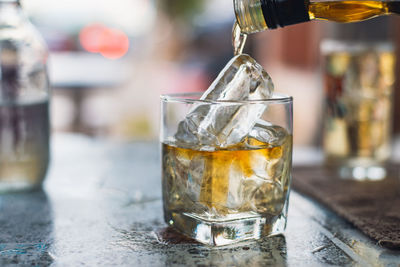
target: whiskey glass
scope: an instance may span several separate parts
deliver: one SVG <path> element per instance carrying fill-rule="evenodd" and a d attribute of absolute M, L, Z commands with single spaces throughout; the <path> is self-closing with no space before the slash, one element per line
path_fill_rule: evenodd
<path fill-rule="evenodd" d="M 204 244 L 211 246 L 222 246 L 245 240 L 254 239 L 283 233 L 286 226 L 289 194 L 291 181 L 292 157 L 292 135 L 293 101 L 291 97 L 276 92 L 271 99 L 251 101 L 212 101 L 200 100 L 201 93 L 162 95 L 161 100 L 162 113 L 160 138 L 162 149 L 162 182 L 164 217 L 167 224 L 182 233 Z M 209 108 L 246 108 L 252 105 L 265 105 L 264 112 L 245 137 L 234 144 L 224 147 L 196 145 L 190 145 L 176 139 L 179 124 L 189 112 L 200 105 Z"/>
<path fill-rule="evenodd" d="M 324 76 L 325 98 L 323 141 L 323 146 L 327 165 L 337 169 L 340 177 L 345 179 L 364 180 L 380 180 L 387 176 L 385 165 L 391 155 L 393 88 L 395 78 L 395 57 L 393 45 L 389 42 L 378 42 L 374 43 L 326 40 L 321 45 L 324 62 Z"/>

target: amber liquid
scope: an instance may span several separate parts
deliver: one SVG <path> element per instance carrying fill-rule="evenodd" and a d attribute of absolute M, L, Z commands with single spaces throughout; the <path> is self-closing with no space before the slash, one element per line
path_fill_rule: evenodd
<path fill-rule="evenodd" d="M 362 1 L 352 0 L 350 1 L 336 1 L 314 2 L 309 2 L 308 8 L 310 19 L 316 19 L 347 23 L 360 21 L 382 15 L 391 14 L 400 14 L 400 1 L 383 2 L 385 1 Z"/>
<path fill-rule="evenodd" d="M 167 212 L 185 212 L 194 213 L 198 216 L 204 216 L 223 217 L 243 212 L 277 215 L 282 211 L 287 195 L 290 180 L 289 171 L 291 152 L 291 136 L 280 146 L 272 146 L 256 140 L 247 140 L 247 144 L 239 144 L 226 149 L 209 152 L 177 147 L 169 144 L 163 144 L 163 188 L 165 208 Z M 246 146 L 250 143 L 251 147 Z"/>

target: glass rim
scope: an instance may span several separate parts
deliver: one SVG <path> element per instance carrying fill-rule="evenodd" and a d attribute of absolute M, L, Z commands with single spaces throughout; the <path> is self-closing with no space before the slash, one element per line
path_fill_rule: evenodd
<path fill-rule="evenodd" d="M 189 104 L 201 103 L 208 104 L 258 104 L 262 103 L 267 104 L 285 104 L 293 102 L 293 97 L 282 93 L 273 93 L 273 98 L 267 99 L 245 100 L 208 100 L 194 99 L 189 97 L 200 96 L 205 92 L 192 92 L 190 93 L 180 93 L 164 94 L 160 95 L 161 101 L 166 102 Z"/>

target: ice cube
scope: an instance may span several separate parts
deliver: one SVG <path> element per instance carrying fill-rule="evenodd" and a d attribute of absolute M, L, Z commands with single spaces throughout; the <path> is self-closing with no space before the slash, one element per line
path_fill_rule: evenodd
<path fill-rule="evenodd" d="M 243 212 L 253 211 L 259 213 L 279 214 L 285 201 L 285 190 L 281 185 L 280 181 L 276 181 L 275 179 L 268 179 L 268 177 L 261 177 L 253 174 L 251 177 L 245 177 L 238 172 L 230 177 L 229 192 L 226 205 L 232 212 L 236 212 L 245 211 Z"/>
<path fill-rule="evenodd" d="M 257 149 L 253 151 L 251 163 L 254 175 L 244 182 L 242 191 L 248 196 L 245 200 L 244 207 L 249 208 L 255 212 L 260 213 L 279 214 L 283 207 L 285 200 L 285 196 L 290 178 L 290 174 L 285 172 L 290 164 L 292 139 L 287 130 L 279 126 L 263 120 L 258 120 L 250 132 L 246 141 L 246 145 L 250 148 L 258 148 L 262 145 L 267 147 L 264 149 Z"/>
<path fill-rule="evenodd" d="M 205 166 L 205 161 L 203 157 L 199 156 L 192 156 L 189 150 L 185 149 L 179 149 L 172 152 L 171 151 L 164 156 L 164 165 L 166 169 L 164 173 L 165 177 L 165 184 L 168 194 L 167 201 L 172 210 L 183 210 L 188 209 L 188 207 L 194 211 L 201 213 L 207 211 L 206 207 L 199 202 L 203 177 Z"/>
<path fill-rule="evenodd" d="M 257 120 L 254 126 L 251 130 L 249 134 L 249 138 L 247 140 L 249 147 L 252 147 L 252 142 L 255 140 L 265 143 L 269 144 L 271 146 L 279 146 L 283 144 L 288 136 L 287 130 L 280 126 L 274 125 L 272 123 L 262 120 Z"/>
<path fill-rule="evenodd" d="M 264 179 L 261 177 L 254 175 L 250 177 L 242 178 L 240 182 L 237 181 L 233 184 L 238 185 L 234 191 L 230 191 L 227 204 L 227 207 L 233 211 L 237 212 L 244 211 L 244 212 L 253 211 L 259 213 L 279 214 L 282 208 L 285 198 L 284 190 L 279 183 L 269 179 Z M 240 174 L 236 174 L 236 178 L 240 176 Z"/>
<path fill-rule="evenodd" d="M 219 102 L 217 105 L 214 101 L 235 101 L 267 99 L 271 97 L 273 92 L 273 84 L 271 79 L 265 70 L 252 58 L 244 53 L 233 58 L 222 71 L 217 78 L 201 98 L 205 103 L 194 106 L 184 120 L 180 122 L 175 137 L 178 143 L 201 147 L 226 147 L 238 143 L 246 137 L 266 108 L 265 103 L 257 103 L 242 105 L 230 103 L 222 104 Z"/>
<path fill-rule="evenodd" d="M 173 171 L 170 171 L 170 173 L 175 173 L 175 183 L 177 188 L 182 191 L 180 193 L 181 195 L 186 194 L 184 195 L 194 202 L 198 202 L 199 200 L 201 188 L 205 166 L 205 160 L 202 156 L 198 155 L 193 156 L 191 152 L 187 149 L 180 149 L 175 151 L 173 155 L 173 164 L 171 164 Z"/>
<path fill-rule="evenodd" d="M 254 206 L 254 211 L 260 213 L 265 213 L 277 215 L 281 213 L 285 202 L 285 193 L 283 189 L 279 183 L 265 180 L 260 186 L 258 186 L 253 195 L 253 199 L 250 201 Z"/>
<path fill-rule="evenodd" d="M 203 179 L 206 169 L 206 161 L 204 157 L 200 156 L 195 156 L 191 161 L 189 167 L 186 171 L 188 171 L 187 186 L 187 193 L 190 199 L 195 202 L 199 202 L 200 201 L 200 197 Z"/>
<path fill-rule="evenodd" d="M 166 188 L 166 192 L 168 192 L 166 200 L 169 206 L 170 206 L 174 209 L 179 209 L 183 207 L 187 201 L 185 195 L 181 192 L 185 192 L 183 173 L 179 170 L 185 165 L 181 165 L 177 160 L 174 153 L 168 153 L 163 157 L 164 173 L 164 185 Z"/>
<path fill-rule="evenodd" d="M 250 132 L 248 137 L 246 140 L 246 146 L 251 149 L 256 148 L 261 144 L 269 146 L 268 150 L 260 150 L 264 152 L 258 155 L 256 150 L 252 160 L 254 162 L 253 169 L 255 174 L 260 177 L 269 177 L 269 179 L 274 179 L 279 180 L 283 169 L 283 165 L 286 159 L 286 152 L 291 150 L 287 146 L 291 144 L 291 139 L 289 133 L 284 128 L 259 119 Z"/>
<path fill-rule="evenodd" d="M 230 170 L 229 175 L 229 180 L 228 193 L 226 205 L 228 209 L 238 211 L 245 201 L 246 192 L 243 192 L 244 187 L 243 186 L 244 181 L 245 183 L 245 178 L 241 169 L 239 166 L 233 165 Z"/>

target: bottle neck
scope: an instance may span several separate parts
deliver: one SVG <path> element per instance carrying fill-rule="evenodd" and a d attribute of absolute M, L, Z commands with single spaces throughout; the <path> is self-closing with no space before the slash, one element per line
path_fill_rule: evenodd
<path fill-rule="evenodd" d="M 234 6 L 236 18 L 239 25 L 243 33 L 252 33 L 262 31 L 268 28 L 265 21 L 263 13 L 262 4 L 260 0 L 234 0 Z"/>
<path fill-rule="evenodd" d="M 309 21 L 310 19 L 308 12 L 308 0 L 234 0 L 234 6 L 237 20 L 243 32 L 248 33 L 252 33 L 262 31 L 268 29 L 273 29 L 303 22 Z"/>

